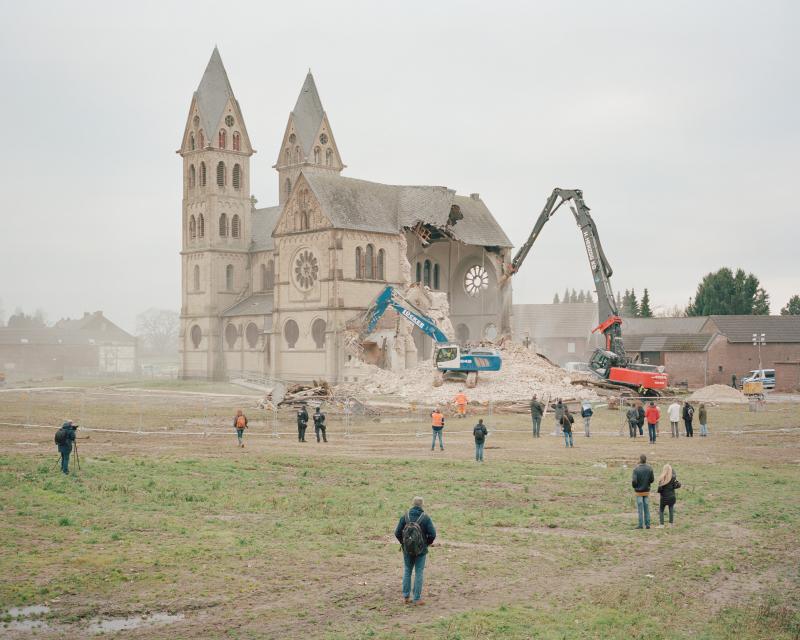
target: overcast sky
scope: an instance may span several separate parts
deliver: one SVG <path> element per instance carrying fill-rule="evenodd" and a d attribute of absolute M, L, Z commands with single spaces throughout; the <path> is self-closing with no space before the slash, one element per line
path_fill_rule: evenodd
<path fill-rule="evenodd" d="M 289 114 L 308 68 L 312 69 L 349 176 L 390 183 L 447 185 L 463 194 L 479 192 L 516 246 L 523 243 L 553 186 L 582 188 L 599 228 L 617 289 L 649 287 L 654 305 L 685 304 L 703 275 L 724 265 L 754 271 L 771 296 L 773 314 L 800 288 L 800 211 L 796 190 L 800 170 L 800 43 L 800 3 L 791 1 L 647 2 L 308 2 L 0 2 L 0 114 L 5 124 L 0 162 L 0 297 L 7 316 L 17 307 L 46 310 L 49 320 L 100 309 L 126 329 L 134 330 L 136 314 L 149 307 L 180 309 L 181 160 L 176 156 L 191 99 L 214 46 L 218 45 L 256 150 L 251 184 L 261 207 L 277 202 L 277 175 L 271 168 Z M 568 211 L 562 211 L 546 228 L 514 282 L 514 302 L 548 302 L 566 287 L 589 288 L 592 282 L 580 236 Z"/>

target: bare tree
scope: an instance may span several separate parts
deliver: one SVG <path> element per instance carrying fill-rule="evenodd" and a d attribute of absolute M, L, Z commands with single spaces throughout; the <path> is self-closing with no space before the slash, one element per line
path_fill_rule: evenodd
<path fill-rule="evenodd" d="M 142 339 L 146 351 L 153 354 L 171 354 L 176 352 L 179 328 L 179 314 L 173 310 L 151 308 L 137 315 L 137 337 Z"/>

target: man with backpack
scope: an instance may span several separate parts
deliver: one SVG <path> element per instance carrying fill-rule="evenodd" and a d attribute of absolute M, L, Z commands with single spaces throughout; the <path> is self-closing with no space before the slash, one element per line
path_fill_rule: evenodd
<path fill-rule="evenodd" d="M 645 409 L 642 402 L 639 400 L 637 407 L 637 413 L 638 417 L 637 422 L 638 431 L 640 436 L 643 436 L 643 429 L 645 418 Z"/>
<path fill-rule="evenodd" d="M 685 431 L 686 437 L 693 437 L 693 427 L 692 423 L 693 421 L 694 409 L 690 403 L 686 401 L 683 408 L 683 418 L 685 427 Z"/>
<path fill-rule="evenodd" d="M 65 420 L 62 425 L 55 434 L 54 440 L 61 457 L 61 470 L 64 475 L 69 474 L 69 460 L 73 445 L 76 439 L 76 430 L 79 426 L 74 424 L 71 420 Z"/>
<path fill-rule="evenodd" d="M 313 418 L 316 437 L 317 442 L 320 443 L 320 434 L 323 441 L 327 444 L 326 431 L 326 427 L 325 422 L 326 418 L 325 414 L 321 413 L 321 408 L 317 406 L 314 413 Z"/>
<path fill-rule="evenodd" d="M 561 427 L 565 440 L 565 446 L 569 448 L 574 448 L 573 434 L 572 430 L 573 428 L 574 418 L 566 405 L 564 409 L 561 422 Z"/>
<path fill-rule="evenodd" d="M 244 431 L 248 426 L 248 422 L 246 417 L 243 413 L 243 409 L 238 409 L 235 416 L 233 421 L 233 425 L 236 431 L 238 442 L 238 447 L 244 448 L 243 437 Z"/>
<path fill-rule="evenodd" d="M 306 442 L 305 438 L 305 434 L 309 417 L 305 403 L 304 402 L 301 406 L 300 410 L 297 411 L 297 417 L 298 439 L 299 442 Z"/>
<path fill-rule="evenodd" d="M 480 419 L 473 429 L 473 433 L 475 441 L 475 457 L 476 461 L 483 462 L 483 456 L 485 441 L 488 434 L 488 430 L 484 424 L 483 419 Z"/>
<path fill-rule="evenodd" d="M 424 502 L 422 497 L 414 497 L 411 509 L 401 517 L 395 530 L 395 536 L 401 545 L 404 561 L 404 573 L 402 583 L 402 592 L 405 604 L 424 605 L 421 599 L 425 562 L 428 548 L 434 541 L 436 537 L 436 531 L 431 519 L 424 511 L 423 506 Z M 414 574 L 413 593 L 411 585 L 412 570 Z"/>

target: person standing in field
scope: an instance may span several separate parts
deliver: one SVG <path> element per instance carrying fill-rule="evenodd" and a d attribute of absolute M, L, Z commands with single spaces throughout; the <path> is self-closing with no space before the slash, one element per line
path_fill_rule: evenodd
<path fill-rule="evenodd" d="M 245 429 L 248 428 L 248 422 L 246 417 L 244 414 L 242 409 L 238 409 L 233 420 L 233 426 L 236 431 L 239 447 L 244 448 L 243 437 Z"/>
<path fill-rule="evenodd" d="M 445 421 L 444 416 L 437 407 L 431 414 L 432 428 L 432 440 L 431 451 L 435 450 L 435 444 L 438 436 L 440 449 L 443 452 L 443 432 Z"/>
<path fill-rule="evenodd" d="M 72 420 L 67 419 L 57 431 L 54 437 L 55 445 L 56 443 L 60 456 L 60 464 L 62 473 L 68 476 L 69 470 L 69 459 L 73 448 L 73 444 L 76 440 L 76 430 L 78 426 L 74 424 Z"/>
<path fill-rule="evenodd" d="M 556 403 L 554 406 L 554 417 L 556 424 L 555 436 L 561 432 L 562 420 L 565 410 L 565 406 L 562 402 L 562 398 L 558 398 Z"/>
<path fill-rule="evenodd" d="M 305 403 L 303 403 L 300 408 L 297 412 L 297 417 L 298 439 L 299 442 L 306 442 L 305 438 L 305 434 L 308 422 L 309 417 Z"/>
<path fill-rule="evenodd" d="M 649 443 L 656 443 L 658 423 L 660 416 L 660 411 L 653 401 L 650 401 L 649 405 L 646 411 L 646 418 L 648 425 Z"/>
<path fill-rule="evenodd" d="M 325 423 L 326 417 L 324 413 L 321 413 L 321 409 L 318 405 L 315 410 L 313 417 L 316 439 L 319 444 L 320 440 L 320 434 L 324 443 L 327 443 L 326 431 L 326 427 Z"/>
<path fill-rule="evenodd" d="M 642 529 L 644 525 L 650 530 L 650 522 L 649 499 L 651 485 L 654 481 L 654 476 L 652 468 L 646 463 L 647 459 L 645 454 L 641 454 L 639 459 L 640 463 L 633 471 L 631 484 L 636 496 L 636 500 L 638 519 L 638 524 L 637 529 Z"/>
<path fill-rule="evenodd" d="M 685 427 L 686 437 L 693 437 L 693 425 L 692 425 L 694 413 L 694 409 L 687 399 L 684 405 L 683 410 L 683 418 Z"/>
<path fill-rule="evenodd" d="M 563 432 L 565 441 L 565 446 L 569 448 L 574 447 L 573 434 L 573 428 L 574 418 L 567 407 L 565 405 L 561 422 L 561 428 Z"/>
<path fill-rule="evenodd" d="M 479 419 L 473 430 L 473 434 L 475 442 L 475 457 L 476 461 L 483 462 L 483 457 L 485 441 L 488 434 L 488 430 L 484 424 L 483 419 Z"/>
<path fill-rule="evenodd" d="M 667 409 L 671 427 L 671 438 L 679 437 L 679 425 L 681 409 L 680 405 L 675 399 Z"/>
<path fill-rule="evenodd" d="M 645 413 L 646 415 L 645 409 L 642 402 L 639 400 L 637 407 L 637 416 L 638 414 L 637 423 L 638 431 L 640 436 L 643 436 L 643 429 L 645 418 Z"/>
<path fill-rule="evenodd" d="M 422 497 L 415 497 L 410 510 L 400 518 L 394 533 L 401 546 L 404 562 L 404 572 L 402 582 L 402 593 L 405 604 L 423 605 L 422 594 L 425 562 L 429 546 L 433 544 L 436 537 L 436 532 L 432 519 L 423 511 L 424 502 Z M 411 583 L 412 571 L 414 575 L 413 592 Z"/>
<path fill-rule="evenodd" d="M 637 429 L 639 417 L 637 406 L 633 405 L 626 411 L 626 418 L 628 423 L 629 429 L 629 437 L 635 439 L 637 434 Z"/>
<path fill-rule="evenodd" d="M 698 411 L 698 416 L 700 427 L 700 436 L 705 438 L 708 434 L 707 426 L 708 416 L 706 407 L 704 403 L 700 403 Z"/>
<path fill-rule="evenodd" d="M 664 527 L 664 511 L 667 507 L 669 511 L 669 524 L 673 526 L 674 520 L 674 506 L 676 502 L 676 497 L 675 490 L 681 487 L 674 471 L 670 464 L 665 464 L 659 477 L 658 482 L 658 493 L 660 494 L 659 517 L 660 527 Z"/>
<path fill-rule="evenodd" d="M 541 421 L 544 413 L 544 407 L 542 403 L 538 401 L 536 394 L 534 394 L 531 400 L 530 408 L 532 423 L 533 438 L 540 438 Z"/>
<path fill-rule="evenodd" d="M 456 409 L 458 418 L 466 418 L 466 413 L 468 401 L 466 394 L 462 390 L 454 397 L 454 402 L 456 405 Z"/>
<path fill-rule="evenodd" d="M 590 437 L 590 422 L 593 415 L 592 407 L 590 402 L 584 401 L 582 404 L 581 413 L 584 423 L 585 437 Z"/>

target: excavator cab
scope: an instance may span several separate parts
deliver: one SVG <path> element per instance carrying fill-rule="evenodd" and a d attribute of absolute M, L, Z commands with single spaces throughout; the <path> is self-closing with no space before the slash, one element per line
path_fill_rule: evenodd
<path fill-rule="evenodd" d="M 460 345 L 450 344 L 444 345 L 437 345 L 434 357 L 434 361 L 437 369 L 444 370 L 451 369 L 456 370 L 460 369 L 461 353 Z"/>

